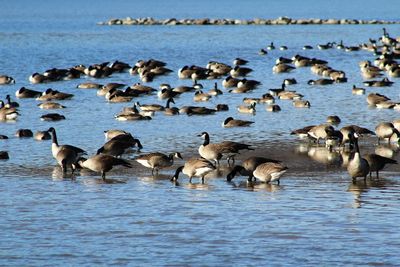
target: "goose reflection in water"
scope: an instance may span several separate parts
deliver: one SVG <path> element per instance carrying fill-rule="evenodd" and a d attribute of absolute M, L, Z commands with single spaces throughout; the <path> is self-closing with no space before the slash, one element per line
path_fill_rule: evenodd
<path fill-rule="evenodd" d="M 296 153 L 303 154 L 307 155 L 310 158 L 314 161 L 321 163 L 328 166 L 336 166 L 338 167 L 342 165 L 343 161 L 341 153 L 338 152 L 334 150 L 330 151 L 324 146 L 313 145 L 309 144 L 300 144 L 295 149 Z"/>
<path fill-rule="evenodd" d="M 59 166 L 55 166 L 52 171 L 52 177 L 53 181 L 71 180 L 75 180 L 76 176 L 75 173 L 71 174 L 72 173 L 67 173 L 63 172 L 62 168 Z"/>
<path fill-rule="evenodd" d="M 257 182 L 259 181 L 253 182 L 255 181 L 250 182 L 246 180 L 247 181 L 241 181 L 237 182 L 232 181 L 228 182 L 234 189 L 244 189 L 248 191 L 264 191 L 272 193 L 275 192 L 282 190 L 284 186 L 276 184 L 271 183 L 267 183 Z"/>
<path fill-rule="evenodd" d="M 392 158 L 399 152 L 399 145 L 397 144 L 392 143 L 390 144 L 379 144 L 375 149 L 375 153 L 383 157 Z"/>
<path fill-rule="evenodd" d="M 379 180 L 372 180 L 369 179 L 365 180 L 358 180 L 350 183 L 348 187 L 347 191 L 352 193 L 354 195 L 354 199 L 353 208 L 361 208 L 364 203 L 365 205 L 366 201 L 362 199 L 365 194 L 372 189 L 377 188 L 383 188 L 385 187 L 387 182 L 383 179 Z"/>

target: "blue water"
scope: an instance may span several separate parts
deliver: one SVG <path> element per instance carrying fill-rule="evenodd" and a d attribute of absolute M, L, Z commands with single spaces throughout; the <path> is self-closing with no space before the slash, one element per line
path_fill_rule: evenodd
<path fill-rule="evenodd" d="M 244 26 L 170 27 L 156 26 L 108 27 L 95 24 L 113 18 L 133 17 L 178 18 L 275 18 L 281 16 L 297 18 L 347 18 L 397 20 L 400 3 L 394 1 L 331 1 L 292 1 L 63 1 L 2 1 L 0 12 L 0 74 L 12 75 L 18 83 L 0 88 L 0 99 L 24 86 L 42 91 L 50 87 L 75 94 L 73 100 L 61 101 L 68 108 L 60 111 L 68 119 L 55 123 L 41 122 L 38 117 L 47 112 L 36 107 L 38 101 L 31 99 L 19 99 L 21 116 L 16 123 L 0 123 L 0 133 L 10 136 L 9 140 L 0 142 L 0 150 L 9 150 L 10 160 L 0 162 L 0 265 L 14 266 L 95 265 L 163 266 L 287 265 L 332 266 L 377 265 L 396 266 L 400 263 L 399 249 L 398 166 L 389 167 L 380 180 L 352 184 L 345 169 L 340 164 L 326 165 L 331 159 L 323 153 L 323 161 L 313 153 L 295 154 L 300 142 L 288 134 L 292 129 L 323 122 L 328 115 L 336 114 L 342 118 L 342 126 L 352 123 L 373 129 L 381 121 L 390 121 L 400 117 L 395 110 L 377 110 L 368 108 L 364 96 L 351 96 L 351 84 L 361 85 L 362 79 L 358 66 L 359 61 L 374 58 L 370 53 L 363 51 L 352 53 L 336 50 L 301 50 L 303 46 L 343 40 L 348 46 L 364 42 L 382 35 L 382 25 Z M 262 81 L 263 86 L 245 96 L 258 97 L 271 88 L 278 87 L 284 78 L 295 77 L 300 84 L 289 87 L 305 95 L 312 105 L 310 110 L 296 110 L 289 101 L 276 101 L 283 108 L 279 114 L 268 113 L 261 104 L 255 116 L 239 114 L 236 109 L 245 95 L 234 95 L 227 92 L 203 105 L 213 107 L 218 103 L 229 103 L 230 111 L 203 117 L 167 117 L 157 113 L 152 121 L 118 122 L 112 117 L 127 104 L 109 104 L 92 90 L 75 89 L 76 85 L 87 80 L 103 83 L 116 82 L 131 84 L 139 81 L 138 77 L 123 73 L 99 80 L 84 78 L 47 84 L 31 85 L 28 80 L 30 74 L 52 68 L 119 60 L 134 64 L 137 60 L 153 58 L 165 61 L 175 73 L 157 79 L 148 85 L 158 88 L 158 84 L 190 85 L 191 81 L 177 79 L 176 71 L 184 65 L 205 65 L 212 59 L 230 64 L 235 57 L 246 58 L 254 71 L 250 78 Z M 233 140 L 254 144 L 257 153 L 282 159 L 289 168 L 280 185 L 258 185 L 249 188 L 238 179 L 232 185 L 225 182 L 225 169 L 213 174 L 204 185 L 190 183 L 182 177 L 179 186 L 170 183 L 171 168 L 156 178 L 149 176 L 150 172 L 137 165 L 131 170 L 117 168 L 109 173 L 111 184 L 102 184 L 98 174 L 82 171 L 74 180 L 63 178 L 50 152 L 50 141 L 38 142 L 31 139 L 18 139 L 13 136 L 17 129 L 45 130 L 52 126 L 57 129 L 60 142 L 80 146 L 92 154 L 104 143 L 103 130 L 119 127 L 136 135 L 144 145 L 143 152 L 163 152 L 180 151 L 185 159 L 196 154 L 201 141 L 196 135 L 205 130 L 210 132 L 212 141 Z M 345 71 L 349 79 L 348 83 L 324 87 L 310 87 L 305 82 L 317 78 L 308 68 L 297 69 L 289 74 L 272 74 L 272 67 L 279 56 L 291 57 L 297 54 L 329 60 L 330 66 Z M 223 129 L 220 123 L 228 116 L 256 121 L 253 126 L 245 129 Z M 273 51 L 264 58 L 256 53 L 272 41 L 290 48 L 286 51 Z M 398 79 L 392 88 L 367 89 L 367 92 L 379 92 L 398 100 Z M 191 94 L 185 94 L 175 101 L 177 106 L 193 104 Z M 376 147 L 376 138 L 364 140 L 363 149 L 373 151 Z M 385 25 L 393 36 L 400 36 L 399 25 Z M 140 98 L 141 103 L 165 103 L 152 96 Z M 200 81 L 207 88 L 212 88 L 214 81 Z M 391 148 L 397 159 L 398 147 Z M 245 159 L 249 154 L 243 153 L 238 159 Z M 129 154 L 126 158 L 131 159 L 137 154 Z"/>

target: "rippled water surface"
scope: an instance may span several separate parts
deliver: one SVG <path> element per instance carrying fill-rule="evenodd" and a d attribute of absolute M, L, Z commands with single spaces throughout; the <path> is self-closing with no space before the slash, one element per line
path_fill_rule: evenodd
<path fill-rule="evenodd" d="M 298 1 L 256 1 L 240 3 L 229 1 L 155 1 L 151 2 L 105 1 L 41 1 L 34 4 L 29 1 L 7 1 L 0 10 L 0 74 L 13 75 L 17 83 L 0 88 L 0 99 L 24 86 L 37 90 L 51 88 L 75 94 L 73 100 L 61 101 L 67 108 L 59 112 L 68 119 L 55 123 L 43 122 L 38 117 L 47 112 L 37 108 L 38 101 L 31 99 L 19 99 L 21 117 L 14 123 L 0 123 L 0 134 L 8 135 L 10 140 L 0 140 L 0 150 L 9 151 L 10 161 L 0 161 L 0 264 L 17 266 L 100 265 L 158 266 L 162 265 L 209 266 L 251 265 L 370 266 L 398 266 L 400 261 L 399 203 L 399 166 L 391 166 L 382 172 L 380 180 L 352 183 L 342 163 L 344 159 L 339 153 L 328 153 L 324 147 L 309 147 L 289 135 L 290 130 L 312 124 L 323 123 L 328 115 L 336 114 L 342 118 L 341 126 L 354 123 L 373 129 L 379 121 L 390 121 L 400 117 L 399 111 L 369 109 L 365 100 L 366 96 L 352 96 L 351 91 L 352 84 L 363 85 L 357 62 L 364 60 L 374 60 L 372 53 L 363 51 L 350 53 L 338 50 L 301 50 L 303 46 L 343 40 L 347 45 L 355 45 L 381 36 L 382 25 L 248 26 L 167 27 L 157 26 L 113 27 L 97 26 L 95 22 L 104 21 L 112 17 L 190 17 L 273 18 L 284 15 L 299 18 L 319 17 L 326 18 L 397 19 L 398 1 L 386 1 L 383 7 L 372 1 L 349 1 L 347 8 L 338 8 L 346 2 L 334 0 L 335 8 L 319 1 L 303 1 L 308 5 L 300 5 Z M 132 64 L 141 59 L 153 58 L 165 61 L 174 72 L 147 85 L 157 88 L 161 82 L 176 85 L 191 85 L 191 81 L 177 79 L 177 70 L 184 65 L 205 65 L 212 59 L 230 64 L 235 57 L 246 58 L 254 71 L 249 78 L 260 80 L 263 86 L 245 96 L 258 98 L 270 88 L 279 87 L 283 79 L 294 76 L 299 83 L 289 87 L 303 94 L 313 104 L 310 110 L 295 109 L 289 101 L 277 100 L 283 112 L 270 114 L 260 105 L 255 116 L 238 114 L 236 110 L 244 95 L 225 93 L 203 105 L 213 107 L 219 103 L 229 104 L 231 110 L 210 116 L 165 116 L 157 113 L 151 121 L 119 122 L 112 117 L 128 104 L 109 104 L 92 90 L 76 89 L 76 85 L 88 80 L 102 83 L 119 82 L 131 85 L 139 81 L 138 77 L 123 73 L 99 80 L 84 78 L 47 84 L 31 85 L 27 79 L 30 74 L 54 67 L 60 68 L 119 60 Z M 232 184 L 225 181 L 226 166 L 209 176 L 204 185 L 198 183 L 190 184 L 182 175 L 178 185 L 168 181 L 174 169 L 165 170 L 158 177 L 150 177 L 150 172 L 137 165 L 132 169 L 117 168 L 109 173 L 107 183 L 102 182 L 98 174 L 82 170 L 75 178 L 63 177 L 50 153 L 50 141 L 39 142 L 29 139 L 19 139 L 13 136 L 17 129 L 44 130 L 55 126 L 61 143 L 75 144 L 93 154 L 104 142 L 103 130 L 120 127 L 141 139 L 145 152 L 159 151 L 163 152 L 180 151 L 185 158 L 195 155 L 202 140 L 196 135 L 205 130 L 211 134 L 212 141 L 233 140 L 252 144 L 256 151 L 238 156 L 239 161 L 249 155 L 262 155 L 283 160 L 289 168 L 280 185 L 258 184 L 249 187 L 242 178 L 236 178 Z M 296 54 L 328 60 L 331 67 L 345 71 L 349 79 L 348 83 L 322 87 L 310 87 L 306 82 L 317 77 L 307 68 L 299 68 L 288 74 L 277 75 L 272 73 L 273 62 L 280 56 L 291 57 Z M 376 137 L 362 141 L 362 151 L 385 151 L 397 159 L 398 146 L 376 145 Z M 220 124 L 228 116 L 256 121 L 252 127 L 239 129 L 223 129 Z M 395 84 L 390 88 L 367 89 L 367 93 L 381 92 L 395 100 L 399 99 L 399 81 L 394 78 Z M 288 45 L 287 51 L 272 50 L 267 56 L 259 56 L 258 51 L 272 41 L 278 46 Z M 176 99 L 176 106 L 193 105 L 191 93 Z M 154 95 L 140 98 L 141 103 L 164 103 Z M 399 25 L 385 25 L 391 35 L 400 36 Z M 207 89 L 213 87 L 214 81 L 200 81 Z M 131 159 L 138 154 L 131 153 L 124 158 Z"/>

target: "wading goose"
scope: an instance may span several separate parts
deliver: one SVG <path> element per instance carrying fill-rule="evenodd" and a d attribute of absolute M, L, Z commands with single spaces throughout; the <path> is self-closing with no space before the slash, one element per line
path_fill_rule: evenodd
<path fill-rule="evenodd" d="M 152 168 L 152 176 L 154 173 L 154 171 L 158 174 L 159 169 L 166 168 L 172 166 L 174 162 L 174 157 L 178 158 L 183 159 L 180 153 L 178 152 L 172 153 L 168 155 L 162 154 L 164 153 L 154 152 L 156 153 L 152 153 L 139 156 L 135 158 L 136 161 L 142 165 L 148 168 Z"/>
<path fill-rule="evenodd" d="M 125 153 L 130 148 L 137 146 L 139 150 L 143 148 L 143 147 L 139 140 L 135 138 L 133 138 L 131 134 L 122 134 L 116 136 L 105 143 L 102 147 L 97 150 L 97 154 L 105 154 L 113 156 L 118 157 Z"/>
<path fill-rule="evenodd" d="M 66 173 L 68 168 L 70 168 L 72 173 L 73 174 L 76 168 L 76 164 L 78 157 L 78 155 L 76 151 L 72 149 L 64 148 L 60 150 L 55 157 L 55 160 L 56 158 L 58 164 L 61 166 L 63 174 L 64 173 Z"/>
<path fill-rule="evenodd" d="M 357 177 L 364 177 L 364 180 L 366 180 L 368 173 L 369 175 L 370 169 L 369 164 L 367 160 L 366 159 L 361 157 L 358 142 L 358 137 L 359 137 L 357 133 L 354 133 L 349 136 L 350 140 L 354 143 L 355 147 L 355 152 L 353 156 L 349 161 L 348 165 L 347 166 L 347 170 L 350 175 L 352 178 L 353 182 L 355 181 Z"/>
<path fill-rule="evenodd" d="M 227 176 L 227 181 L 230 182 L 235 177 L 237 173 L 240 173 L 241 175 L 248 176 L 248 181 L 251 182 L 253 177 L 253 173 L 256 168 L 260 165 L 267 162 L 280 163 L 280 161 L 267 158 L 263 157 L 250 157 L 243 161 L 241 166 L 237 164 Z"/>
<path fill-rule="evenodd" d="M 99 154 L 91 157 L 87 159 L 83 158 L 78 159 L 78 163 L 81 167 L 89 169 L 95 172 L 100 172 L 101 174 L 102 179 L 105 180 L 106 178 L 106 172 L 110 171 L 114 166 L 122 165 L 123 166 L 128 168 L 132 168 L 132 166 L 128 161 L 108 155 L 103 154 Z"/>
<path fill-rule="evenodd" d="M 379 171 L 383 169 L 384 168 L 386 164 L 397 164 L 397 161 L 390 158 L 385 157 L 375 154 L 369 154 L 365 156 L 365 157 L 370 167 L 370 177 L 372 176 L 372 172 L 376 172 L 376 177 L 379 178 Z"/>
<path fill-rule="evenodd" d="M 286 172 L 288 168 L 280 163 L 279 163 L 268 162 L 261 164 L 254 170 L 253 175 L 256 178 L 262 182 L 269 183 L 276 181 L 277 181 L 278 186 L 280 183 L 280 179 L 282 175 Z"/>
<path fill-rule="evenodd" d="M 375 132 L 378 138 L 378 144 L 379 144 L 381 139 L 388 139 L 388 143 L 390 143 L 390 138 L 391 138 L 393 134 L 397 134 L 398 139 L 400 137 L 400 133 L 399 132 L 394 126 L 391 122 L 382 122 L 377 125 L 375 129 Z"/>
<path fill-rule="evenodd" d="M 184 166 L 181 166 L 177 168 L 174 175 L 171 179 L 171 181 L 177 181 L 179 176 L 181 172 L 189 177 L 189 183 L 191 183 L 192 179 L 192 177 L 197 177 L 201 178 L 201 182 L 204 183 L 204 177 L 209 173 L 216 169 L 216 167 L 209 161 L 203 158 L 192 158 L 185 162 Z"/>
<path fill-rule="evenodd" d="M 56 157 L 58 153 L 62 150 L 71 150 L 75 152 L 78 156 L 86 153 L 83 149 L 70 145 L 59 145 L 56 133 L 56 130 L 52 127 L 48 129 L 48 131 L 52 137 L 52 147 L 51 145 L 52 153 L 53 157 L 57 159 Z"/>

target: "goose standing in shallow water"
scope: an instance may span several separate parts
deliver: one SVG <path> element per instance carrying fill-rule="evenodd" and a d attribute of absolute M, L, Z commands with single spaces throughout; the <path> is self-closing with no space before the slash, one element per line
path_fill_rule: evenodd
<path fill-rule="evenodd" d="M 282 175 L 286 172 L 288 168 L 280 163 L 267 162 L 260 165 L 254 170 L 253 175 L 256 178 L 263 182 L 268 183 L 276 181 L 277 181 L 278 186 L 280 183 L 280 179 Z"/>
<path fill-rule="evenodd" d="M 148 168 L 152 168 L 152 174 L 153 176 L 155 170 L 158 175 L 158 173 L 159 169 L 166 168 L 172 166 L 174 162 L 174 157 L 178 158 L 183 159 L 180 153 L 178 152 L 172 153 L 168 155 L 162 154 L 164 153 L 154 152 L 156 153 L 152 153 L 139 156 L 135 158 L 136 161 L 142 165 Z"/>
<path fill-rule="evenodd" d="M 280 163 L 281 161 L 270 159 L 263 157 L 250 157 L 243 161 L 241 166 L 237 165 L 233 168 L 231 172 L 227 175 L 227 181 L 230 182 L 234 178 L 237 173 L 239 173 L 242 175 L 248 176 L 248 182 L 251 182 L 253 177 L 253 173 L 258 166 L 264 163 L 270 162 L 275 163 Z"/>
<path fill-rule="evenodd" d="M 357 177 L 364 177 L 365 181 L 370 171 L 370 167 L 368 161 L 364 158 L 361 157 L 358 142 L 358 137 L 359 137 L 357 133 L 351 133 L 353 134 L 349 134 L 349 138 L 353 143 L 355 147 L 355 152 L 353 156 L 349 161 L 347 168 L 348 173 L 349 173 L 352 178 L 353 182 L 355 181 Z"/>
<path fill-rule="evenodd" d="M 57 154 L 62 150 L 71 150 L 75 152 L 78 156 L 86 153 L 83 149 L 70 145 L 59 145 L 56 133 L 56 130 L 52 127 L 48 129 L 48 131 L 51 135 L 52 139 L 52 147 L 51 145 L 52 153 L 53 157 L 56 158 Z"/>
<path fill-rule="evenodd" d="M 95 172 L 100 172 L 101 176 L 104 181 L 106 180 L 106 172 L 110 171 L 114 166 L 122 165 L 123 166 L 128 168 L 132 168 L 132 166 L 128 161 L 108 155 L 103 154 L 99 154 L 91 157 L 87 159 L 83 158 L 78 159 L 78 163 L 81 167 L 89 169 Z"/>
<path fill-rule="evenodd" d="M 365 156 L 365 158 L 369 164 L 370 168 L 370 179 L 372 175 L 372 172 L 376 172 L 376 177 L 379 178 L 379 171 L 383 169 L 384 168 L 386 164 L 397 164 L 397 161 L 390 158 L 385 157 L 375 154 L 369 154 Z"/>
<path fill-rule="evenodd" d="M 189 177 L 189 183 L 191 183 L 192 179 L 192 177 L 197 177 L 201 178 L 201 181 L 204 185 L 204 177 L 209 173 L 216 169 L 216 167 L 209 161 L 203 158 L 192 158 L 185 162 L 184 166 L 181 166 L 177 168 L 174 175 L 171 179 L 171 181 L 177 181 L 179 176 L 181 172 Z"/>

